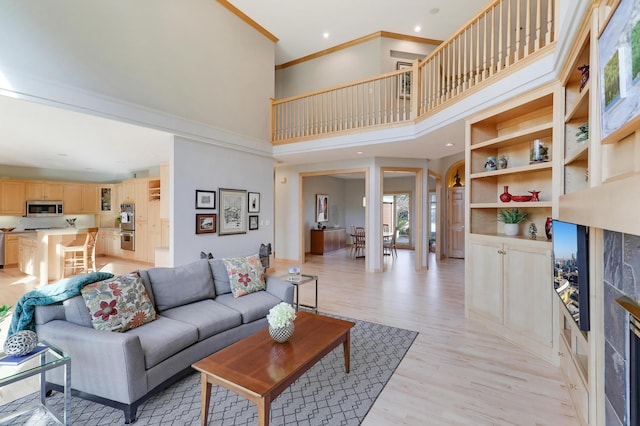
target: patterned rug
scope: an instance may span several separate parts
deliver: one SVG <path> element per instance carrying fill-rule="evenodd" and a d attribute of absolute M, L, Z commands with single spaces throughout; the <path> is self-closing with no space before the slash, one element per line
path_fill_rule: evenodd
<path fill-rule="evenodd" d="M 345 375 L 342 344 L 327 355 L 271 403 L 271 425 L 359 425 L 370 409 L 417 336 L 416 332 L 353 319 L 356 324 L 351 331 L 351 372 Z M 200 374 L 194 373 L 150 399 L 138 409 L 138 419 L 134 425 L 197 425 L 200 420 Z M 209 420 L 211 425 L 257 425 L 257 410 L 254 404 L 232 392 L 214 385 L 212 389 Z M 75 426 L 125 424 L 122 411 L 78 398 L 72 397 L 71 423 Z M 12 425 L 46 425 L 57 424 L 37 411 L 14 419 Z M 33 394 L 0 407 L 0 417 L 36 400 L 38 394 Z M 62 412 L 63 404 L 62 394 L 56 393 L 47 400 L 56 412 Z"/>

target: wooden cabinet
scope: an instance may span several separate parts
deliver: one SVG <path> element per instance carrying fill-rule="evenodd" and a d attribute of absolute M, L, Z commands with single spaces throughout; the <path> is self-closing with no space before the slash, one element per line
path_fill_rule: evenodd
<path fill-rule="evenodd" d="M 25 182 L 21 181 L 6 179 L 0 179 L 0 214 L 5 215 L 16 215 L 21 216 L 26 213 Z"/>
<path fill-rule="evenodd" d="M 552 263 L 551 244 L 547 242 L 542 246 L 534 241 L 522 239 L 505 242 L 503 238 L 495 237 L 474 236 L 468 239 L 467 279 L 466 309 L 469 316 L 480 320 L 506 338 L 549 360 L 553 358 L 553 349 L 554 335 L 553 328 L 554 320 L 552 274 Z"/>
<path fill-rule="evenodd" d="M 64 183 L 63 190 L 64 214 L 93 214 L 98 213 L 98 186 L 95 184 L 73 183 Z"/>
<path fill-rule="evenodd" d="M 122 182 L 121 203 L 129 202 L 134 202 L 136 195 L 136 184 L 135 180 L 127 180 Z"/>
<path fill-rule="evenodd" d="M 30 275 L 38 275 L 37 266 L 37 241 L 35 238 L 23 237 L 19 237 L 19 251 L 18 260 L 19 270 L 24 273 Z"/>
<path fill-rule="evenodd" d="M 19 254 L 18 242 L 19 234 L 9 234 L 5 233 L 5 242 L 4 265 L 7 266 L 12 266 L 18 264 Z"/>
<path fill-rule="evenodd" d="M 98 193 L 99 201 L 99 209 L 98 209 L 100 213 L 111 213 L 119 211 L 119 206 L 115 204 L 115 191 L 113 185 L 99 185 L 97 189 Z"/>
<path fill-rule="evenodd" d="M 565 305 L 559 304 L 560 309 L 564 311 L 560 313 L 562 328 L 558 354 L 560 358 L 560 366 L 569 390 L 569 394 L 574 404 L 578 416 L 582 424 L 589 424 L 589 405 L 588 354 L 588 345 L 585 337 L 582 332 L 573 327 L 573 321 L 566 309 Z"/>
<path fill-rule="evenodd" d="M 63 200 L 64 194 L 64 185 L 61 183 L 41 181 L 26 181 L 26 200 Z"/>
<path fill-rule="evenodd" d="M 138 179 L 135 183 L 135 189 L 133 201 L 135 205 L 135 215 L 136 221 L 148 221 L 148 208 L 149 198 L 148 179 Z M 138 227 L 138 223 L 136 223 L 136 228 Z"/>
<path fill-rule="evenodd" d="M 120 230 L 113 228 L 102 228 L 99 230 L 98 237 L 96 247 L 96 255 L 102 255 L 116 257 L 122 257 L 122 251 L 120 248 Z"/>
<path fill-rule="evenodd" d="M 149 226 L 148 243 L 148 251 L 147 256 L 148 262 L 155 262 L 155 249 L 158 247 L 162 247 L 162 225 L 160 217 L 160 199 L 155 201 L 150 201 L 148 207 L 148 222 Z"/>
<path fill-rule="evenodd" d="M 149 245 L 149 225 L 147 221 L 143 222 L 140 221 L 136 223 L 135 238 L 135 246 L 134 259 L 138 261 L 145 262 L 149 262 L 154 260 L 149 260 L 150 255 L 153 251 Z M 156 255 L 153 253 L 153 257 Z"/>
<path fill-rule="evenodd" d="M 327 229 L 323 230 L 311 229 L 311 253 L 320 255 L 346 247 L 346 230 L 343 228 L 339 228 L 335 229 Z"/>

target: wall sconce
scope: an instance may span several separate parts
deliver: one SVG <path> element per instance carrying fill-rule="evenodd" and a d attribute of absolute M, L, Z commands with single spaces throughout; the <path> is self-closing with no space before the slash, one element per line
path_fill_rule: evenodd
<path fill-rule="evenodd" d="M 362 207 L 365 207 L 366 209 L 366 196 L 363 196 L 362 201 Z"/>
<path fill-rule="evenodd" d="M 287 183 L 287 179 L 286 177 L 282 177 L 280 180 L 281 185 L 282 184 L 286 184 Z"/>

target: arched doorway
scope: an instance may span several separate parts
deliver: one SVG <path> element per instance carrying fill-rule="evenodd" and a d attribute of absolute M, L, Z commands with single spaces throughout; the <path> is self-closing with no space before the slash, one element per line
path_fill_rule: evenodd
<path fill-rule="evenodd" d="M 464 185 L 465 167 L 464 159 L 455 163 L 448 169 L 446 177 L 447 193 L 447 248 L 446 253 L 447 257 L 458 258 L 465 258 L 465 189 Z"/>

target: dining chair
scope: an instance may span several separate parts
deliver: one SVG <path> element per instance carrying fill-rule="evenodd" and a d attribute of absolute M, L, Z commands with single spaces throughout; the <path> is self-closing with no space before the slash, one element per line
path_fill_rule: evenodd
<path fill-rule="evenodd" d="M 392 233 L 390 237 L 386 238 L 384 238 L 383 243 L 383 253 L 386 253 L 397 256 L 396 241 L 396 237 L 397 231 Z"/>
<path fill-rule="evenodd" d="M 61 257 L 62 261 L 61 270 L 61 278 L 65 277 L 67 269 L 70 269 L 71 275 L 81 272 L 86 273 L 90 271 L 95 273 L 97 270 L 95 260 L 95 247 L 97 238 L 98 228 L 86 228 L 86 236 L 82 245 L 74 244 L 77 240 L 71 243 L 73 245 L 61 245 Z"/>
<path fill-rule="evenodd" d="M 364 227 L 356 227 L 355 232 L 355 254 L 354 252 L 356 258 L 365 257 L 366 244 L 365 231 Z"/>

